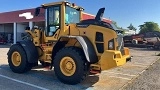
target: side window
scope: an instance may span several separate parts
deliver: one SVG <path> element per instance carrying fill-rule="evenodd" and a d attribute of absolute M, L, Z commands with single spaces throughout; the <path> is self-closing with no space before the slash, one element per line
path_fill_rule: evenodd
<path fill-rule="evenodd" d="M 49 7 L 48 10 L 48 23 L 47 36 L 53 36 L 56 31 L 56 30 L 60 28 L 60 7 L 59 6 L 55 6 L 53 7 Z"/>

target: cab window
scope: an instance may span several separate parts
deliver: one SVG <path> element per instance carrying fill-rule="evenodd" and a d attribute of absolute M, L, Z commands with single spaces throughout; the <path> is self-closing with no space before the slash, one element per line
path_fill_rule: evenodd
<path fill-rule="evenodd" d="M 67 6 L 66 5 L 65 18 L 65 22 L 66 24 L 75 23 L 79 23 L 80 21 L 80 11 L 79 11 L 74 8 Z"/>
<path fill-rule="evenodd" d="M 53 36 L 57 29 L 58 30 L 60 27 L 60 6 L 51 6 L 53 7 L 48 7 L 48 23 L 47 36 Z"/>

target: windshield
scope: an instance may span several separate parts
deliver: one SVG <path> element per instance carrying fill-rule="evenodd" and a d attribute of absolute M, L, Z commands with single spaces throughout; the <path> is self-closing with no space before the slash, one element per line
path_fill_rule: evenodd
<path fill-rule="evenodd" d="M 66 5 L 65 18 L 65 22 L 66 24 L 75 23 L 79 23 L 80 21 L 80 11 L 79 11 L 74 8 L 67 6 Z"/>

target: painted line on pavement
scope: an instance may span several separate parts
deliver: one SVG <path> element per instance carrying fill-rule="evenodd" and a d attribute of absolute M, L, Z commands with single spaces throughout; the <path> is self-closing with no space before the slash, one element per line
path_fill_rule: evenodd
<path fill-rule="evenodd" d="M 55 84 L 59 85 L 59 83 L 62 83 L 57 79 L 52 79 L 47 76 L 47 77 L 43 75 L 45 74 L 39 73 L 34 73 L 31 71 L 30 73 L 29 71 L 27 75 L 32 77 L 35 78 L 36 78 L 49 81 L 54 83 Z M 78 85 L 74 85 L 71 87 L 80 88 L 85 88 L 87 87 L 80 84 L 76 84 Z M 0 69 L 7 71 L 7 72 L 11 72 L 12 73 L 10 69 L 7 67 L 3 67 Z M 1 76 L 1 72 L 0 74 Z M 3 76 L 4 76 L 4 75 L 3 74 Z M 47 88 L 47 90 L 48 90 L 48 89 Z"/>
<path fill-rule="evenodd" d="M 0 74 L 0 77 L 8 79 L 16 82 L 24 84 L 30 86 L 43 90 L 50 90 L 36 85 L 32 84 L 22 81 L 8 77 Z"/>
<path fill-rule="evenodd" d="M 137 75 L 134 75 L 127 74 L 114 72 L 107 71 L 103 71 L 105 72 L 113 74 L 119 74 L 127 76 L 130 76 L 133 77 Z"/>
<path fill-rule="evenodd" d="M 137 65 L 146 66 L 150 65 L 150 63 L 147 64 L 136 62 L 134 63 L 133 64 L 133 65 Z"/>
<path fill-rule="evenodd" d="M 137 64 L 133 64 L 129 66 L 131 66 L 142 67 L 143 68 L 144 66 L 144 68 L 148 66 L 149 65 L 143 65 Z"/>
<path fill-rule="evenodd" d="M 127 78 L 115 76 L 108 76 L 110 77 L 122 79 L 128 80 L 132 80 L 129 78 Z"/>

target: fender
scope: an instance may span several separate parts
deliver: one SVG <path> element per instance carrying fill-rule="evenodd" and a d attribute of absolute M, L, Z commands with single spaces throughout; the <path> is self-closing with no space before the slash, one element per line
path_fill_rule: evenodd
<path fill-rule="evenodd" d="M 38 52 L 38 51 L 32 41 L 28 40 L 24 41 L 17 41 L 19 42 L 16 42 L 22 46 L 26 53 L 27 59 L 29 63 L 34 63 L 38 62 L 38 57 L 39 59 L 38 55 L 39 57 Z"/>
<path fill-rule="evenodd" d="M 56 52 L 56 51 L 54 53 L 55 48 L 56 50 L 60 44 L 61 44 L 61 46 L 62 46 L 62 44 L 60 43 L 62 43 L 61 40 L 63 38 L 73 38 L 77 39 L 77 40 L 81 45 L 83 49 L 85 56 L 88 62 L 92 64 L 93 63 L 94 63 L 98 62 L 98 58 L 96 54 L 96 52 L 94 48 L 94 47 L 89 39 L 85 36 L 64 36 L 60 37 L 60 38 L 54 47 L 53 46 L 53 51 L 52 56 L 54 56 Z M 62 48 L 66 45 L 63 45 L 64 46 L 62 47 L 60 48 Z"/>

